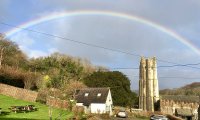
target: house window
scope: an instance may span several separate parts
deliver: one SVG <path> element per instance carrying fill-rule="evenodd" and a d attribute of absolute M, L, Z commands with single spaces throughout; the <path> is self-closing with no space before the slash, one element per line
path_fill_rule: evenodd
<path fill-rule="evenodd" d="M 89 94 L 90 93 L 85 93 L 84 97 L 85 96 L 86 98 Z"/>
<path fill-rule="evenodd" d="M 101 95 L 101 93 L 99 93 L 98 92 L 97 97 L 100 97 Z"/>

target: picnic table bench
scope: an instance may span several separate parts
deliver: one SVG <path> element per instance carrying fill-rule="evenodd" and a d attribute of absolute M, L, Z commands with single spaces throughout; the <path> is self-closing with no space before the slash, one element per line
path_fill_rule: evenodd
<path fill-rule="evenodd" d="M 37 111 L 37 108 L 33 105 L 28 105 L 24 106 L 11 106 L 9 109 L 13 112 L 17 113 L 18 112 L 24 112 Z"/>
<path fill-rule="evenodd" d="M 27 110 L 32 111 L 37 111 L 39 109 L 33 105 L 28 105 L 26 106 Z"/>
<path fill-rule="evenodd" d="M 22 106 L 12 106 L 9 108 L 12 112 L 16 112 L 15 113 L 24 111 L 24 107 Z"/>

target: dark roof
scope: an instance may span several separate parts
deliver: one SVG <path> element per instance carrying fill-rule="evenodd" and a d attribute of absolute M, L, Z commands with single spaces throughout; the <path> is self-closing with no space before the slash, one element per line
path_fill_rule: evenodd
<path fill-rule="evenodd" d="M 77 103 L 82 103 L 86 106 L 90 105 L 92 103 L 105 103 L 106 101 L 107 95 L 108 97 L 109 88 L 86 88 L 82 89 L 77 92 L 76 97 Z M 98 93 L 101 93 L 101 96 L 97 96 Z M 88 96 L 85 96 L 85 93 L 88 93 Z"/>
<path fill-rule="evenodd" d="M 182 116 L 193 116 L 192 111 L 189 109 L 176 109 L 176 114 Z"/>
<path fill-rule="evenodd" d="M 161 96 L 161 101 L 162 99 L 165 100 L 170 100 L 177 101 L 190 102 L 199 102 L 199 97 L 197 96 L 193 96 L 179 95 L 164 95 L 166 96 Z"/>

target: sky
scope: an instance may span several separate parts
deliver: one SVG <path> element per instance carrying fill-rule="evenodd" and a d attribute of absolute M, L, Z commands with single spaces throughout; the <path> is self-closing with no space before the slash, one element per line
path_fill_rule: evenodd
<path fill-rule="evenodd" d="M 86 11 L 97 11 L 104 12 L 108 11 L 113 13 L 124 14 L 131 16 L 136 16 L 150 22 L 161 26 L 172 31 L 177 35 L 184 39 L 199 51 L 200 51 L 200 13 L 200 0 L 126 0 L 19 0 L 0 0 L 0 33 L 7 33 L 15 28 L 1 23 L 5 23 L 10 25 L 19 26 L 25 23 L 53 14 L 58 14 L 63 12 Z M 173 62 L 179 64 L 191 64 L 200 63 L 200 54 L 181 42 L 171 35 L 156 28 L 135 20 L 127 19 L 119 16 L 103 15 L 94 14 L 90 15 L 84 15 L 68 16 L 47 21 L 30 26 L 25 29 L 33 30 L 54 35 L 73 40 L 117 50 L 148 57 L 155 57 L 159 60 L 163 60 Z M 132 55 L 85 45 L 62 39 L 48 36 L 34 32 L 23 30 L 17 32 L 7 37 L 18 44 L 21 49 L 26 53 L 29 58 L 34 57 L 47 56 L 54 52 L 58 52 L 73 56 L 75 56 L 90 60 L 92 64 L 106 67 L 112 70 L 117 70 L 123 72 L 131 80 L 131 89 L 136 90 L 138 89 L 138 79 L 139 69 L 117 69 L 120 68 L 139 68 L 140 57 Z M 181 66 L 183 67 L 166 67 L 158 68 L 159 89 L 173 88 L 177 88 L 193 82 L 200 82 L 200 64 L 192 67 Z M 157 61 L 158 66 L 169 66 L 174 64 L 160 61 Z"/>

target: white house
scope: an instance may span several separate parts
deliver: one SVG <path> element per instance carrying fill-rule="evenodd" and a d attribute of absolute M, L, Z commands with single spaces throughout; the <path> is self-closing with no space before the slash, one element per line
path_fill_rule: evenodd
<path fill-rule="evenodd" d="M 109 115 L 112 115 L 112 109 L 113 103 L 110 89 L 108 88 L 84 88 L 86 89 L 82 89 L 78 91 L 77 90 L 76 99 L 77 103 L 75 104 L 78 106 L 83 106 L 85 111 L 85 113 L 95 113 L 100 114 L 105 113 L 109 113 Z"/>

